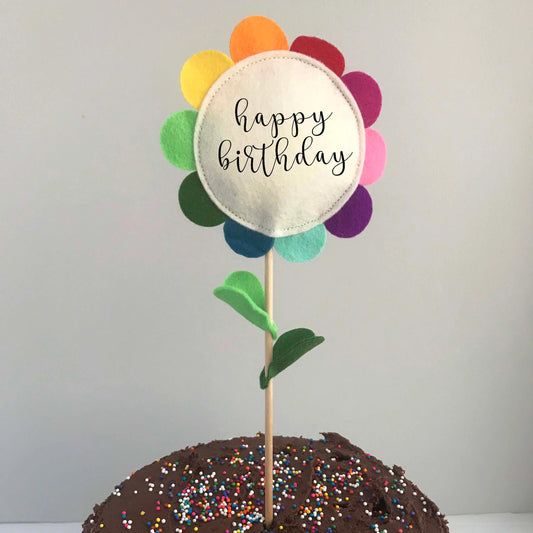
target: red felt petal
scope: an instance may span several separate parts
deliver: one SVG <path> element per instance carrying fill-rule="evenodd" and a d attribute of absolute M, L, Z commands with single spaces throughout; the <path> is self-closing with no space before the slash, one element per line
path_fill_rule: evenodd
<path fill-rule="evenodd" d="M 365 157 L 361 177 L 359 183 L 361 185 L 369 185 L 377 181 L 381 176 L 384 170 L 386 161 L 386 146 L 384 140 L 378 132 L 369 128 L 365 130 Z"/>
<path fill-rule="evenodd" d="M 326 41 L 316 37 L 300 36 L 295 39 L 290 48 L 291 51 L 301 53 L 313 58 L 323 63 L 339 77 L 343 74 L 345 66 L 345 60 L 341 52 L 333 45 Z"/>
<path fill-rule="evenodd" d="M 382 104 L 382 95 L 378 84 L 372 77 L 362 72 L 350 72 L 341 77 L 345 84 L 352 94 L 357 103 L 364 121 L 364 127 L 367 128 L 373 124 L 379 116 Z"/>
<path fill-rule="evenodd" d="M 353 194 L 343 207 L 335 215 L 325 222 L 326 229 L 332 234 L 338 237 L 345 238 L 349 238 L 354 237 L 360 233 L 367 227 L 372 215 L 372 202 L 369 192 L 362 186 L 358 186 Z"/>

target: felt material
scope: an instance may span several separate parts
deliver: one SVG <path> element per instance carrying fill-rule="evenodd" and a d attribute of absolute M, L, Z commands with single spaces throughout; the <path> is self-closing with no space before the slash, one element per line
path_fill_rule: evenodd
<path fill-rule="evenodd" d="M 194 107 L 198 109 L 205 95 L 209 89 L 222 73 L 232 67 L 234 63 L 231 58 L 221 52 L 212 50 L 207 50 L 198 53 L 189 58 L 183 66 L 180 76 L 180 83 L 182 92 L 186 100 Z"/>
<path fill-rule="evenodd" d="M 319 225 L 305 232 L 284 237 L 276 238 L 274 245 L 277 252 L 284 258 L 293 262 L 306 262 L 316 257 L 323 249 L 326 242 L 327 232 L 324 224 Z"/>
<path fill-rule="evenodd" d="M 239 23 L 233 31 L 230 40 L 230 53 L 233 60 L 237 62 L 242 60 L 249 56 L 272 50 L 288 50 L 289 46 L 287 38 L 282 29 L 272 20 L 262 16 L 250 16 Z"/>
<path fill-rule="evenodd" d="M 246 271 L 236 271 L 229 275 L 225 280 L 222 286 L 216 288 L 214 291 L 215 296 L 229 305 L 242 316 L 261 329 L 270 332 L 275 340 L 277 336 L 277 328 L 274 322 L 270 318 L 265 309 L 265 295 L 263 287 L 259 279 L 253 273 Z"/>
<path fill-rule="evenodd" d="M 179 189 L 178 197 L 180 206 L 185 216 L 193 222 L 201 226 L 208 227 L 216 226 L 223 223 L 227 218 L 225 214 L 221 212 L 208 196 L 200 181 L 196 172 L 193 172 L 184 179 Z"/>
<path fill-rule="evenodd" d="M 224 224 L 224 234 L 226 241 L 232 250 L 239 254 L 249 258 L 255 258 L 264 256 L 274 245 L 274 238 L 265 235 L 245 227 L 236 222 L 229 217 Z"/>
<path fill-rule="evenodd" d="M 297 328 L 289 331 L 281 335 L 273 347 L 273 358 L 271 363 L 268 368 L 268 372 L 266 376 L 264 366 L 260 374 L 260 385 L 261 389 L 266 389 L 270 380 L 287 368 L 311 350 L 320 344 L 325 340 L 323 336 L 316 336 L 313 331 L 305 328 Z"/>
<path fill-rule="evenodd" d="M 168 161 L 179 168 L 190 171 L 196 170 L 196 166 L 194 154 L 194 132 L 198 114 L 195 110 L 183 110 L 175 113 L 168 118 L 163 125 L 160 134 L 160 144 L 163 152 Z"/>
<path fill-rule="evenodd" d="M 377 181 L 382 176 L 386 162 L 386 146 L 384 140 L 378 132 L 370 128 L 365 130 L 366 143 L 365 158 L 363 166 L 363 169 L 360 180 L 360 185 L 369 185 Z"/>
<path fill-rule="evenodd" d="M 273 237 L 281 237 L 304 232 L 324 222 L 343 206 L 357 186 L 363 164 L 365 139 L 363 121 L 353 97 L 341 79 L 319 61 L 298 53 L 287 51 L 275 51 L 253 56 L 242 61 L 220 76 L 206 96 L 200 109 L 195 134 L 195 152 L 199 177 L 212 200 L 230 218 L 251 229 Z"/>
<path fill-rule="evenodd" d="M 291 51 L 301 53 L 320 61 L 335 73 L 339 78 L 343 74 L 345 66 L 345 59 L 341 52 L 333 45 L 326 41 L 316 37 L 300 36 L 295 39 L 290 48 Z"/>
<path fill-rule="evenodd" d="M 332 234 L 338 237 L 345 238 L 350 238 L 356 236 L 364 230 L 370 221 L 372 214 L 372 201 L 369 193 L 363 186 L 359 186 L 352 196 L 339 212 L 335 214 L 332 218 L 325 222 L 326 229 Z"/>
<path fill-rule="evenodd" d="M 351 72 L 344 75 L 342 79 L 354 97 L 361 112 L 364 122 L 365 129 L 371 126 L 377 119 L 380 113 L 382 104 L 382 95 L 378 84 L 372 77 L 362 72 Z"/>

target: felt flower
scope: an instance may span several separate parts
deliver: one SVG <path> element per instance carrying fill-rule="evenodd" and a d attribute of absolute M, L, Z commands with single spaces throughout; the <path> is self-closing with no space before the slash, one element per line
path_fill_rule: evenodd
<path fill-rule="evenodd" d="M 207 227 L 221 225 L 227 242 L 234 251 L 247 257 L 261 257 L 274 247 L 281 256 L 293 262 L 306 262 L 318 255 L 325 245 L 327 233 L 343 238 L 355 237 L 366 228 L 372 215 L 372 201 L 366 187 L 381 177 L 386 159 L 385 143 L 379 133 L 371 128 L 381 111 L 381 92 L 375 80 L 363 72 L 345 72 L 345 58 L 335 46 L 319 38 L 300 36 L 290 45 L 283 31 L 276 23 L 264 17 L 252 16 L 240 22 L 231 35 L 229 56 L 219 51 L 207 50 L 193 55 L 183 66 L 180 77 L 181 92 L 194 109 L 179 111 L 168 118 L 162 127 L 160 139 L 163 153 L 172 164 L 191 173 L 183 180 L 179 190 L 179 204 L 185 216 L 195 223 Z"/>

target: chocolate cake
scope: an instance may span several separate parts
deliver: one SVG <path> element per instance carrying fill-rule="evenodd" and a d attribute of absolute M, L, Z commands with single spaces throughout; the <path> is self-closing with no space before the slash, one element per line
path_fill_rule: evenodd
<path fill-rule="evenodd" d="M 123 533 L 235 533 L 267 531 L 289 533 L 429 533 L 448 532 L 447 522 L 436 506 L 411 482 L 404 477 L 404 470 L 397 466 L 389 467 L 336 433 L 324 433 L 320 440 L 291 437 L 274 437 L 274 523 L 266 530 L 263 519 L 264 495 L 263 491 L 264 439 L 261 435 L 214 441 L 174 452 L 137 471 L 116 487 L 104 502 L 96 506 L 83 525 L 82 533 Z"/>

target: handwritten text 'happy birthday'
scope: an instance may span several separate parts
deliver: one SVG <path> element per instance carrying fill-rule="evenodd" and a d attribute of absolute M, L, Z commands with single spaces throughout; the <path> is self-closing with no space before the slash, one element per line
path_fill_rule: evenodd
<path fill-rule="evenodd" d="M 324 111 L 314 112 L 309 115 L 297 111 L 288 115 L 279 112 L 266 116 L 262 113 L 258 113 L 252 118 L 247 116 L 248 100 L 241 97 L 235 104 L 234 115 L 237 125 L 242 128 L 244 133 L 249 133 L 254 127 L 259 126 L 269 128 L 270 140 L 259 145 L 248 144 L 232 152 L 233 142 L 228 138 L 219 143 L 218 154 L 219 163 L 224 171 L 234 167 L 240 174 L 247 169 L 253 173 L 261 172 L 269 178 L 278 167 L 288 172 L 296 165 L 312 166 L 318 162 L 326 166 L 332 164 L 331 173 L 335 176 L 342 175 L 346 167 L 346 161 L 352 156 L 353 152 L 346 154 L 341 150 L 326 154 L 321 150 L 312 150 L 314 139 L 324 134 L 326 127 L 326 122 L 334 113 L 325 116 Z M 301 132 L 303 123 L 310 129 L 310 135 L 306 135 L 302 140 L 295 153 L 285 154 L 290 144 Z M 290 128 L 290 136 L 280 136 L 280 126 L 288 124 Z"/>

